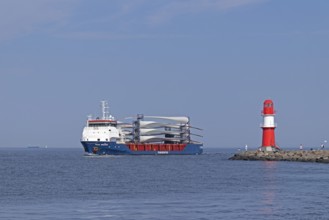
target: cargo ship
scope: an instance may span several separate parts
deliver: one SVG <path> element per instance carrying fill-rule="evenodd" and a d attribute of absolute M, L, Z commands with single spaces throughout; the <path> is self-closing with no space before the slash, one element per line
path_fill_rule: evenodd
<path fill-rule="evenodd" d="M 126 118 L 131 120 L 131 122 L 125 122 L 117 121 L 109 112 L 108 102 L 102 100 L 101 104 L 102 110 L 102 117 L 93 118 L 92 115 L 88 117 L 86 125 L 83 129 L 81 143 L 82 144 L 86 155 L 195 155 L 202 154 L 203 150 L 203 144 L 198 141 L 192 140 L 191 136 L 203 137 L 201 135 L 191 133 L 191 129 L 201 131 L 202 129 L 190 126 L 190 117 L 182 116 L 169 117 L 163 116 L 146 116 L 139 114 L 135 117 Z"/>

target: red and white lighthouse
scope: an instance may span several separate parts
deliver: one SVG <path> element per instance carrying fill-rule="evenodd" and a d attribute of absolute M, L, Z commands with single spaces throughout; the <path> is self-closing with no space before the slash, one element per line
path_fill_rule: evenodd
<path fill-rule="evenodd" d="M 263 123 L 261 127 L 262 127 L 263 131 L 262 143 L 261 150 L 264 151 L 276 151 L 281 149 L 276 145 L 275 138 L 275 131 L 276 125 L 274 119 L 275 114 L 273 102 L 272 100 L 265 100 L 264 102 L 262 114 L 263 118 Z"/>

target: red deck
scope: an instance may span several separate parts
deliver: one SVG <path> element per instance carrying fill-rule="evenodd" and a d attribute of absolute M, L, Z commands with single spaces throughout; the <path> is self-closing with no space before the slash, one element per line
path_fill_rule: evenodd
<path fill-rule="evenodd" d="M 131 151 L 183 151 L 186 145 L 187 144 L 141 144 L 129 143 L 127 145 Z"/>

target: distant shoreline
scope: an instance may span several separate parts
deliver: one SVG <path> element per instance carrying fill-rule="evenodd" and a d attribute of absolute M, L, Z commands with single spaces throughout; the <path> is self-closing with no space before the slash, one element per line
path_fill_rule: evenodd
<path fill-rule="evenodd" d="M 287 161 L 308 162 L 329 163 L 329 150 L 293 150 L 291 151 L 278 151 L 274 152 L 254 151 L 246 151 L 238 153 L 233 156 L 228 159 L 230 160 L 235 160 L 266 161 Z"/>

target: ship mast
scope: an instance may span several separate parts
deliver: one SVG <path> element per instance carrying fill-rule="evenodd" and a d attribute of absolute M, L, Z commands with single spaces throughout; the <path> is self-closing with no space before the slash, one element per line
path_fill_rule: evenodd
<path fill-rule="evenodd" d="M 109 106 L 107 101 L 101 101 L 102 111 L 102 118 L 103 120 L 107 120 L 111 118 L 112 117 L 109 112 Z"/>

